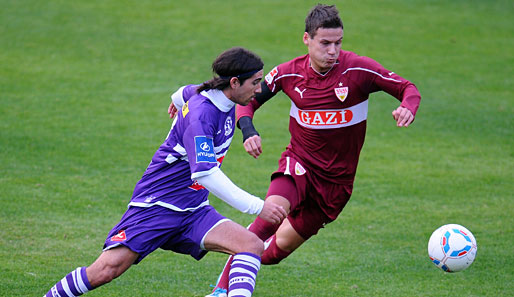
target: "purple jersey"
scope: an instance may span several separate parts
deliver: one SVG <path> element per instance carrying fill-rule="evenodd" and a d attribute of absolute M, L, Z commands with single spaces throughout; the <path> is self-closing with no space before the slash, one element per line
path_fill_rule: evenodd
<path fill-rule="evenodd" d="M 180 89 L 172 96 L 179 96 L 183 103 L 182 110 L 179 110 L 167 138 L 154 155 L 152 160 L 141 179 L 136 186 L 129 206 L 147 207 L 158 205 L 177 211 L 192 211 L 209 204 L 207 197 L 210 192 L 196 182 L 196 178 L 209 174 L 221 165 L 223 159 L 229 148 L 234 132 L 235 104 L 225 96 L 221 90 L 210 90 L 197 93 L 197 85 L 189 85 Z"/>

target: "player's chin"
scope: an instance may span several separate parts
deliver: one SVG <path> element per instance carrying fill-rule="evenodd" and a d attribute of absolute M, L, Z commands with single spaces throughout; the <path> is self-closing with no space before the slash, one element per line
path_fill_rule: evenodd
<path fill-rule="evenodd" d="M 256 97 L 253 96 L 243 102 L 240 103 L 240 105 L 247 106 L 250 102 L 250 101 Z"/>
<path fill-rule="evenodd" d="M 325 66 L 326 68 L 330 68 L 334 66 L 336 62 L 336 60 L 329 60 L 325 62 Z"/>

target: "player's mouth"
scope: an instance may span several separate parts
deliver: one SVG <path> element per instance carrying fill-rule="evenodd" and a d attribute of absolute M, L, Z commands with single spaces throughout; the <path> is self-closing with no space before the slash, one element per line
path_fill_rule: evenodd
<path fill-rule="evenodd" d="M 254 95 L 250 97 L 244 102 L 244 106 L 248 105 L 254 98 L 255 100 L 255 95 Z"/>
<path fill-rule="evenodd" d="M 327 59 L 326 62 L 327 64 L 331 66 L 331 65 L 335 64 L 335 63 L 337 59 L 333 58 L 335 59 Z"/>

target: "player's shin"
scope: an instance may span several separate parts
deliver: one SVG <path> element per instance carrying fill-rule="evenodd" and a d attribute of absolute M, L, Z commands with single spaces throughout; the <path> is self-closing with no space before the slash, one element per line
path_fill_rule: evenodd
<path fill-rule="evenodd" d="M 262 256 L 262 264 L 266 265 L 270 265 L 277 264 L 282 260 L 291 254 L 291 252 L 285 251 L 278 247 L 276 243 L 276 236 L 272 236 L 272 237 L 268 239 L 265 243 L 265 249 Z"/>
<path fill-rule="evenodd" d="M 260 268 L 260 257 L 254 254 L 250 253 L 239 253 L 234 255 L 230 270 L 229 277 L 229 284 L 228 297 L 250 297 L 254 291 L 256 278 L 258 272 Z"/>
<path fill-rule="evenodd" d="M 265 241 L 273 235 L 277 230 L 280 225 L 276 225 L 268 222 L 264 220 L 259 217 L 257 217 L 253 223 L 248 226 L 248 230 L 257 235 L 261 240 Z M 222 272 L 219 276 L 213 291 L 214 293 L 218 288 L 228 290 L 229 274 L 230 269 L 233 258 L 233 256 L 230 256 L 225 265 Z"/>
<path fill-rule="evenodd" d="M 58 297 L 56 296 L 65 297 L 71 297 L 80 296 L 85 293 L 93 289 L 88 280 L 86 273 L 86 267 L 80 267 L 75 270 L 71 272 L 67 275 L 60 281 L 55 284 L 47 293 L 44 297 Z"/>
<path fill-rule="evenodd" d="M 212 293 L 216 292 L 216 290 L 221 289 L 228 291 L 229 278 L 229 274 L 231 266 L 233 260 L 233 256 L 230 256 L 227 261 L 223 269 L 223 270 L 219 276 L 215 286 Z"/>

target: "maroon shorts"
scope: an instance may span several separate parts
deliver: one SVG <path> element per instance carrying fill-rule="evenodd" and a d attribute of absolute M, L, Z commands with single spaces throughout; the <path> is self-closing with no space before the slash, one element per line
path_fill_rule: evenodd
<path fill-rule="evenodd" d="M 305 239 L 317 234 L 320 228 L 336 219 L 350 198 L 353 186 L 352 184 L 338 184 L 324 180 L 314 173 L 315 172 L 305 167 L 286 151 L 282 155 L 279 161 L 279 167 L 277 171 L 273 173 L 271 183 L 266 196 L 279 195 L 285 197 L 291 204 L 291 209 L 288 219 L 295 230 Z"/>

